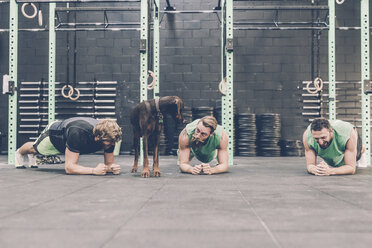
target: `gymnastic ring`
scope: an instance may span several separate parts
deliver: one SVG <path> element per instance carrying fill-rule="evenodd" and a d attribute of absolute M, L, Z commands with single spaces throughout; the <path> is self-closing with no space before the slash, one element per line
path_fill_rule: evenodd
<path fill-rule="evenodd" d="M 315 81 L 311 81 L 307 83 L 306 88 L 307 92 L 311 94 L 315 94 L 321 91 L 323 87 L 323 80 L 319 77 L 318 77 L 313 80 Z M 311 83 L 314 83 L 314 90 L 310 90 L 310 87 Z"/>
<path fill-rule="evenodd" d="M 39 10 L 38 13 L 38 23 L 40 27 L 43 25 L 43 19 L 42 10 Z"/>
<path fill-rule="evenodd" d="M 148 71 L 153 80 L 154 81 L 150 82 L 152 83 L 147 86 L 148 90 L 151 90 L 155 88 L 156 83 L 156 79 L 155 74 L 151 71 L 150 70 Z"/>
<path fill-rule="evenodd" d="M 74 101 L 78 99 L 79 99 L 80 95 L 80 93 L 79 89 L 75 88 L 73 88 L 76 92 L 76 97 L 72 97 L 72 95 L 68 98 L 73 101 Z"/>
<path fill-rule="evenodd" d="M 37 14 L 37 12 L 38 12 L 35 4 L 33 3 L 24 3 L 21 8 L 21 11 L 24 16 L 25 17 L 29 19 L 35 18 Z M 32 15 L 28 15 L 25 11 L 25 6 L 27 5 L 31 5 L 32 9 L 33 7 L 34 13 Z"/>
<path fill-rule="evenodd" d="M 62 96 L 66 98 L 70 98 L 72 96 L 73 92 L 73 87 L 70 85 L 66 85 L 62 87 L 61 92 Z M 68 87 L 69 87 L 68 95 L 67 96 L 64 92 L 67 86 Z"/>
<path fill-rule="evenodd" d="M 341 5 L 346 1 L 344 0 L 336 0 L 336 3 L 340 5 Z"/>
<path fill-rule="evenodd" d="M 219 84 L 219 90 L 221 94 L 226 96 L 227 92 L 226 94 L 226 78 L 224 78 Z M 222 88 L 225 87 L 225 90 Z"/>

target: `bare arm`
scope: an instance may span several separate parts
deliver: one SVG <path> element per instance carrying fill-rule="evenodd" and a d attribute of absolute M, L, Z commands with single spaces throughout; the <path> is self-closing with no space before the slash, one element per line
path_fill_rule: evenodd
<path fill-rule="evenodd" d="M 228 149 L 228 137 L 224 130 L 222 133 L 222 136 L 220 142 L 220 148 L 218 151 L 218 160 L 219 164 L 211 168 L 211 173 L 214 174 L 223 173 L 227 171 L 228 169 L 228 162 L 229 158 Z"/>
<path fill-rule="evenodd" d="M 201 169 L 200 165 L 192 167 L 189 163 L 190 163 L 189 159 L 191 150 L 189 146 L 189 140 L 188 135 L 185 128 L 179 135 L 179 155 L 178 153 L 179 159 L 179 166 L 181 171 L 185 173 L 198 174 L 200 174 Z"/>
<path fill-rule="evenodd" d="M 112 174 L 116 175 L 120 174 L 120 169 L 121 171 L 120 165 L 114 163 L 114 156 L 113 152 L 111 153 L 106 153 L 105 151 L 104 156 L 104 163 L 106 166 L 106 171 L 109 172 L 114 173 Z"/>
<path fill-rule="evenodd" d="M 356 169 L 356 165 L 357 145 L 357 136 L 356 132 L 353 128 L 350 134 L 350 137 L 346 144 L 346 147 L 344 155 L 344 159 L 345 165 L 339 167 L 333 168 L 329 168 L 329 175 L 341 175 L 354 174 Z"/>
<path fill-rule="evenodd" d="M 308 146 L 307 141 L 307 131 L 305 131 L 303 135 L 303 142 L 305 150 L 306 167 L 308 172 L 308 173 L 316 175 L 316 155 L 315 151 Z"/>
<path fill-rule="evenodd" d="M 106 173 L 105 165 L 104 164 L 100 164 L 95 168 L 85 167 L 78 164 L 79 154 L 71 151 L 66 147 L 65 154 L 65 170 L 67 174 L 74 174 L 81 175 L 88 174 L 101 175 L 105 175 Z"/>

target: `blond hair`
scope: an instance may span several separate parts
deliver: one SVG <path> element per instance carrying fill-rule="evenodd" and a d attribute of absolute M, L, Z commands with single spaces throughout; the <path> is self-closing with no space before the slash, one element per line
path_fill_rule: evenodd
<path fill-rule="evenodd" d="M 199 122 L 202 122 L 203 126 L 207 127 L 211 129 L 211 133 L 213 133 L 217 127 L 217 121 L 215 117 L 211 116 L 203 116 L 205 117 L 201 118 Z"/>
<path fill-rule="evenodd" d="M 115 120 L 111 119 L 102 119 L 104 120 L 100 120 L 93 130 L 93 133 L 95 137 L 99 137 L 100 139 L 104 141 L 117 142 L 121 140 L 122 138 L 122 131 L 118 124 L 117 124 Z"/>

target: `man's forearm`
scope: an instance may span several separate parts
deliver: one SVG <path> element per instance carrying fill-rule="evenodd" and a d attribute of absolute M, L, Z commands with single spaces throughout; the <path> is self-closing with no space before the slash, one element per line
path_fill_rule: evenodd
<path fill-rule="evenodd" d="M 212 168 L 212 174 L 214 174 L 223 173 L 227 171 L 228 167 L 228 165 L 226 164 L 219 164 L 213 167 Z"/>
<path fill-rule="evenodd" d="M 65 166 L 65 170 L 67 174 L 78 175 L 85 175 L 94 174 L 94 168 L 87 167 L 76 164 L 70 165 L 66 164 Z"/>
<path fill-rule="evenodd" d="M 330 175 L 343 175 L 354 174 L 356 169 L 356 168 L 350 165 L 342 165 L 344 166 L 337 167 L 333 167 L 332 166 Z"/>
<path fill-rule="evenodd" d="M 181 163 L 180 166 L 179 165 L 181 171 L 185 173 L 192 173 L 192 169 L 193 167 L 189 164 L 185 163 Z"/>

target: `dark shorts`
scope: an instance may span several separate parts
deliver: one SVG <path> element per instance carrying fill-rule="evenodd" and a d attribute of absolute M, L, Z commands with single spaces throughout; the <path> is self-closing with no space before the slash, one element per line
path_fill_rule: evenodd
<path fill-rule="evenodd" d="M 33 146 L 34 148 L 39 154 L 44 155 L 56 155 L 61 154 L 54 146 L 51 142 L 50 139 L 49 133 L 50 133 L 49 129 L 50 127 L 54 122 L 50 124 L 43 130 L 43 131 L 34 143 Z"/>
<path fill-rule="evenodd" d="M 362 148 L 362 140 L 360 136 L 358 131 L 356 129 L 357 133 L 357 154 L 356 161 L 360 160 L 362 153 L 361 154 Z"/>

